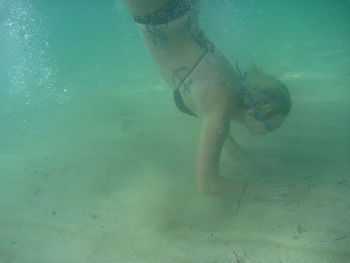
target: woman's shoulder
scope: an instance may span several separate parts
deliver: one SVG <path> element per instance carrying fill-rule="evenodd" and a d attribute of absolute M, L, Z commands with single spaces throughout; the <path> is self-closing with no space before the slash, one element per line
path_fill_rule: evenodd
<path fill-rule="evenodd" d="M 232 105 L 235 101 L 234 96 L 235 96 L 232 88 L 227 85 L 224 81 L 221 86 L 210 86 L 195 90 L 192 95 L 192 99 L 196 107 L 198 114 L 203 116 L 204 115 L 212 114 L 214 112 L 222 112 L 231 111 Z"/>
<path fill-rule="evenodd" d="M 215 110 L 224 111 L 231 109 L 234 103 L 235 91 L 239 82 L 239 76 L 230 63 L 220 51 L 216 51 L 207 54 L 203 59 L 191 76 L 192 82 L 192 99 L 197 109 L 200 114 L 208 114 Z"/>

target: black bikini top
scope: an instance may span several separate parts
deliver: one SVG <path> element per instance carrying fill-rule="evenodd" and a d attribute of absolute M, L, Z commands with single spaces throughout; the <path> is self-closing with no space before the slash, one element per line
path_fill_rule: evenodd
<path fill-rule="evenodd" d="M 174 89 L 173 94 L 174 101 L 178 109 L 182 112 L 186 114 L 191 115 L 195 117 L 197 117 L 186 105 L 183 100 L 180 90 L 181 89 Z"/>

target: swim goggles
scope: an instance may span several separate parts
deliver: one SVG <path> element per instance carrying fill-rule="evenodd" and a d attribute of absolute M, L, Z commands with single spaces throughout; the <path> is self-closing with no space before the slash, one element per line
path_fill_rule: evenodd
<path fill-rule="evenodd" d="M 266 117 L 259 113 L 253 103 L 252 97 L 251 97 L 250 93 L 246 91 L 245 93 L 245 97 L 249 107 L 250 108 L 253 110 L 255 115 L 255 119 L 262 123 L 266 130 L 270 132 L 280 127 L 280 125 L 274 124 L 271 123 Z"/>

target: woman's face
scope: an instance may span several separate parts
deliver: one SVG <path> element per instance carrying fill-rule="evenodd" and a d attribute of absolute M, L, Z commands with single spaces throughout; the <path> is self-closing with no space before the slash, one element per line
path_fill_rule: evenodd
<path fill-rule="evenodd" d="M 266 134 L 273 131 L 281 126 L 286 118 L 286 116 L 281 114 L 275 114 L 268 118 L 265 118 L 261 116 L 256 116 L 256 115 L 253 110 L 248 110 L 247 112 L 246 121 L 246 125 L 248 128 L 253 134 L 260 135 Z"/>

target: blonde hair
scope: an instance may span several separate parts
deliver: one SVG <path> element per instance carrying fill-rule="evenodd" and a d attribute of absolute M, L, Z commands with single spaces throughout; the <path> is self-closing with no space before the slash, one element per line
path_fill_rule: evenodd
<path fill-rule="evenodd" d="M 263 72 L 263 71 L 255 65 L 249 69 L 242 75 L 243 87 L 243 93 L 247 94 L 248 93 L 251 98 L 253 104 L 257 111 L 265 117 L 269 117 L 276 114 L 288 115 L 291 109 L 291 100 L 290 95 L 287 88 L 281 81 L 274 77 Z M 249 103 L 247 100 L 247 96 L 243 95 L 244 101 L 244 106 L 248 107 Z"/>

